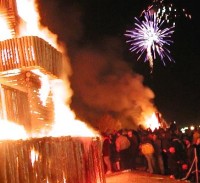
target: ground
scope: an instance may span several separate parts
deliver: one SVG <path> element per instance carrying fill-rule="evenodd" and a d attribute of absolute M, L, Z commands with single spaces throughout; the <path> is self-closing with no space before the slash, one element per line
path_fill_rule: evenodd
<path fill-rule="evenodd" d="M 165 176 L 153 174 L 149 174 L 149 173 L 142 171 L 136 170 L 134 171 L 130 171 L 115 173 L 108 175 L 106 175 L 106 183 L 189 183 L 187 182 L 189 181 L 179 180 L 170 179 L 169 176 Z"/>

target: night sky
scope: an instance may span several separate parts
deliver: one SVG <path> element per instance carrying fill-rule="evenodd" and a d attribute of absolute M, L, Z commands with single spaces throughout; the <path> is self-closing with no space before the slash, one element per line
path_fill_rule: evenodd
<path fill-rule="evenodd" d="M 46 26 L 54 33 L 58 35 L 58 41 L 65 44 L 73 73 L 69 78 L 73 92 L 71 107 L 75 112 L 77 116 L 83 120 L 95 125 L 95 121 L 107 114 L 119 119 L 123 123 L 125 127 L 130 127 L 138 125 L 144 111 L 153 108 L 161 113 L 164 119 L 169 123 L 175 121 L 180 125 L 200 124 L 200 66 L 199 35 L 200 31 L 199 18 L 199 9 L 196 0 L 181 0 L 167 1 L 173 3 L 177 8 L 178 12 L 182 6 L 192 15 L 191 21 L 182 15 L 176 19 L 176 27 L 173 36 L 174 43 L 170 48 L 171 54 L 176 63 L 166 61 L 166 66 L 157 58 L 154 62 L 154 69 L 152 74 L 150 74 L 149 65 L 142 60 L 137 61 L 137 54 L 129 52 L 129 46 L 126 42 L 125 31 L 134 26 L 134 17 L 139 17 L 140 13 L 148 6 L 151 1 L 145 0 L 62 0 L 39 0 L 39 8 L 42 19 L 41 23 Z"/>

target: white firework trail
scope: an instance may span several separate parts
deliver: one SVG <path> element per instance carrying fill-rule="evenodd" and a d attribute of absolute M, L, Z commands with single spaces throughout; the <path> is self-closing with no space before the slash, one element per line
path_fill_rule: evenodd
<path fill-rule="evenodd" d="M 160 21 L 154 12 L 154 14 L 148 13 L 150 12 L 145 12 L 144 15 L 144 20 L 141 21 L 137 18 L 135 18 L 136 22 L 134 23 L 135 27 L 131 30 L 127 30 L 125 34 L 125 36 L 129 38 L 126 42 L 131 44 L 130 50 L 131 52 L 135 52 L 139 54 L 138 59 L 139 60 L 143 54 L 146 54 L 145 59 L 145 61 L 149 61 L 150 67 L 152 73 L 153 67 L 153 62 L 155 58 L 156 60 L 156 55 L 160 55 L 159 56 L 165 66 L 165 59 L 169 60 L 170 61 L 174 61 L 171 56 L 170 51 L 168 48 L 173 42 L 172 37 L 173 32 L 174 34 L 174 26 L 163 28 L 167 24 L 165 20 Z"/>

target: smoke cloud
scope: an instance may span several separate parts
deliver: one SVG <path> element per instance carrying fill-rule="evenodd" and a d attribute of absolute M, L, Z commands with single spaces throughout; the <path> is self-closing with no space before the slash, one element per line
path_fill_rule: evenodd
<path fill-rule="evenodd" d="M 62 6 L 62 1 L 49 1 L 41 0 L 39 4 L 42 19 L 41 20 L 42 24 L 48 26 L 54 33 L 58 34 L 59 41 L 62 41 L 66 46 L 70 60 L 72 74 L 69 79 L 73 93 L 71 106 L 78 118 L 90 124 L 95 127 L 97 126 L 96 121 L 103 116 L 108 114 L 121 122 L 123 128 L 133 128 L 144 122 L 144 117 L 146 114 L 150 114 L 156 110 L 154 104 L 153 105 L 154 94 L 152 90 L 143 84 L 143 76 L 135 73 L 123 57 L 123 43 L 119 38 L 113 37 L 105 37 L 100 41 L 96 42 L 88 40 L 84 37 L 84 31 L 86 28 L 82 20 L 84 13 L 83 9 L 77 4 L 73 4 Z"/>
<path fill-rule="evenodd" d="M 108 114 L 120 120 L 122 127 L 126 127 L 128 128 L 137 126 L 140 123 L 144 121 L 144 115 L 156 111 L 152 102 L 154 98 L 154 94 L 151 89 L 143 85 L 143 76 L 133 72 L 129 65 L 123 60 L 122 56 L 121 45 L 117 39 L 106 39 L 104 42 L 100 48 L 94 48 L 94 46 L 87 46 L 79 51 L 73 60 L 72 64 L 73 72 L 71 82 L 74 93 L 72 106 L 80 116 L 82 118 L 93 123 L 97 119 L 104 115 Z"/>

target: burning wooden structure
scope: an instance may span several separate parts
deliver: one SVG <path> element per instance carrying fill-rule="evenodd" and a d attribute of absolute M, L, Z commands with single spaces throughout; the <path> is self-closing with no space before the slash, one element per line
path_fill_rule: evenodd
<path fill-rule="evenodd" d="M 50 78 L 54 78 L 59 77 L 59 73 L 62 67 L 62 54 L 42 39 L 34 36 L 25 36 L 27 37 L 16 38 L 3 41 L 0 42 L 0 85 L 1 83 L 0 92 L 1 97 L 0 100 L 0 108 L 2 112 L 0 115 L 1 119 L 7 119 L 11 121 L 14 121 L 25 126 L 28 131 L 34 130 L 49 123 L 53 121 L 53 106 L 52 102 L 51 97 L 48 98 L 46 107 L 42 105 L 39 96 L 39 90 L 41 86 L 40 76 L 42 74 L 47 76 Z M 36 73 L 41 73 L 39 75 Z M 38 72 L 34 72 L 37 70 Z"/>
<path fill-rule="evenodd" d="M 16 25 L 18 21 L 18 17 L 16 11 L 16 4 L 15 0 L 0 0 L 0 18 L 5 18 L 9 23 L 9 27 L 13 38 L 0 41 L 0 119 L 13 121 L 25 127 L 26 131 L 31 133 L 44 126 L 53 122 L 54 118 L 54 107 L 51 94 L 49 94 L 46 101 L 46 105 L 42 105 L 42 102 L 39 96 L 39 91 L 42 84 L 41 77 L 45 76 L 51 79 L 57 79 L 62 69 L 62 54 L 44 40 L 36 36 L 29 36 L 17 37 L 17 30 Z M 66 137 L 53 137 L 33 138 L 25 140 L 8 140 L 0 141 L 0 183 L 55 183 L 59 182 L 64 183 L 105 183 L 101 152 L 101 142 L 99 138 L 93 137 L 86 137 L 82 138 L 78 137 L 64 136 Z"/>
<path fill-rule="evenodd" d="M 3 183 L 64 183 L 105 183 L 104 175 L 102 171 L 101 153 L 97 153 L 99 149 L 100 142 L 98 138 L 86 138 L 82 139 L 80 138 L 64 137 L 54 138 L 41 138 L 24 141 L 8 141 L 0 143 L 0 182 Z"/>

